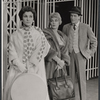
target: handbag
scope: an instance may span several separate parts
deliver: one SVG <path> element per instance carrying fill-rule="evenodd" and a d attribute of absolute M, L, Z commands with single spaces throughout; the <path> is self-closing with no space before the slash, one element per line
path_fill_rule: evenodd
<path fill-rule="evenodd" d="M 65 73 L 65 72 L 62 68 L 63 76 L 59 77 L 51 78 L 53 79 L 48 79 L 48 89 L 51 100 L 63 100 L 75 97 L 75 94 L 73 84 L 71 79 L 70 76 L 66 76 Z M 56 69 L 54 73 L 57 72 L 57 69 Z"/>

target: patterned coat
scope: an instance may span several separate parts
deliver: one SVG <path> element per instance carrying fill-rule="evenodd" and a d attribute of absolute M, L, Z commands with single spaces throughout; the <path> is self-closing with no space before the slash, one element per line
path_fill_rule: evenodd
<path fill-rule="evenodd" d="M 36 74 L 40 76 L 44 81 L 46 84 L 46 79 L 44 63 L 44 58 L 47 54 L 49 50 L 50 46 L 46 39 L 44 34 L 43 33 L 39 28 L 33 26 L 28 30 L 27 30 L 23 28 L 21 28 L 17 30 L 10 36 L 9 51 L 9 57 L 10 69 L 6 83 L 4 93 L 4 100 L 11 100 L 10 93 L 9 89 L 12 84 L 12 82 L 16 77 L 17 76 L 21 73 L 18 67 L 20 63 L 21 64 L 26 64 L 28 71 L 29 72 L 35 73 Z M 15 67 L 12 62 L 14 59 L 17 62 Z"/>

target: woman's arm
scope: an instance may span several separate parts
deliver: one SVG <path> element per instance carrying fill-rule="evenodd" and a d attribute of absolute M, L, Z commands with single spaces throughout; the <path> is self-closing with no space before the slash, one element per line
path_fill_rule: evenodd
<path fill-rule="evenodd" d="M 64 60 L 62 60 L 58 57 L 56 56 L 55 55 L 52 59 L 57 62 L 58 66 L 59 64 L 59 69 L 63 68 L 65 64 Z"/>
<path fill-rule="evenodd" d="M 70 64 L 70 57 L 67 49 L 66 53 L 62 53 L 62 58 L 61 56 L 62 60 L 64 60 L 65 63 L 68 67 Z"/>
<path fill-rule="evenodd" d="M 33 52 L 31 58 L 30 56 L 29 62 L 33 64 L 33 66 L 37 66 L 38 63 L 48 54 L 50 47 L 50 46 L 44 35 L 42 31 L 38 31 L 41 32 L 38 36 L 38 38 L 36 40 L 36 47 L 35 45 L 36 48 Z"/>
<path fill-rule="evenodd" d="M 14 34 L 18 34 L 16 33 L 14 33 L 10 35 L 9 49 L 9 61 L 10 65 L 14 65 L 15 66 L 22 72 L 26 70 L 25 66 L 19 59 L 15 48 L 14 41 Z"/>

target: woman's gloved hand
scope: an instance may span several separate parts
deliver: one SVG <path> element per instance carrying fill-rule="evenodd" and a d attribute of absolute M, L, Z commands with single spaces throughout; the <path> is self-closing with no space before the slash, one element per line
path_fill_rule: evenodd
<path fill-rule="evenodd" d="M 26 65 L 24 64 L 20 64 L 19 67 L 18 67 L 21 72 L 27 72 Z"/>
<path fill-rule="evenodd" d="M 18 69 L 22 72 L 26 72 L 27 71 L 26 64 L 21 63 L 19 60 L 13 60 L 13 64 L 16 66 L 17 66 Z"/>
<path fill-rule="evenodd" d="M 55 56 L 54 55 L 53 60 L 57 62 L 57 65 L 59 65 L 59 69 L 62 69 L 65 65 L 65 61 L 60 59 L 59 57 Z"/>
<path fill-rule="evenodd" d="M 57 68 L 58 66 L 58 69 L 62 69 L 65 65 L 65 62 L 63 60 L 59 60 L 58 64 Z"/>

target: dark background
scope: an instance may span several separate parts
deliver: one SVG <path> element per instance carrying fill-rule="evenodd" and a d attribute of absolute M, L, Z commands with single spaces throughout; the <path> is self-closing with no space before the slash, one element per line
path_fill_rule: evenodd
<path fill-rule="evenodd" d="M 59 30 L 62 30 L 62 28 L 65 24 L 70 23 L 70 15 L 69 10 L 74 6 L 74 2 L 72 1 L 68 1 L 70 2 L 64 2 L 56 3 L 55 6 L 55 11 L 60 13 L 62 19 L 62 23 L 59 27 Z"/>

